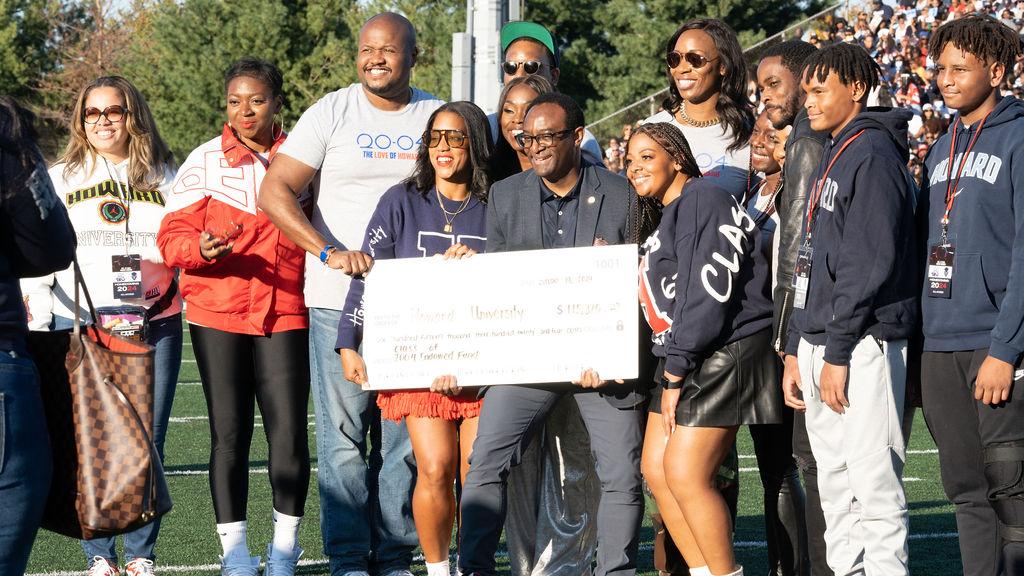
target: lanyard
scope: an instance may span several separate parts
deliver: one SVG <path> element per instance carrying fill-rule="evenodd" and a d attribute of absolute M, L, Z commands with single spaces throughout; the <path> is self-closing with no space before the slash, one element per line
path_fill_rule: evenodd
<path fill-rule="evenodd" d="M 805 232 L 804 245 L 806 246 L 810 244 L 811 234 L 815 212 L 826 180 L 833 166 L 850 144 L 863 135 L 866 129 L 863 129 L 846 141 L 829 163 L 824 173 L 818 182 L 814 194 L 808 204 L 807 224 Z"/>
<path fill-rule="evenodd" d="M 129 221 L 131 209 L 130 205 L 131 187 L 130 181 L 123 185 L 116 170 L 112 170 L 109 162 L 104 156 L 99 156 L 103 159 L 108 175 L 113 181 L 116 187 L 118 197 L 125 211 L 125 253 L 128 254 L 130 248 L 133 243 L 133 238 L 129 228 Z M 129 179 L 126 174 L 126 181 Z"/>
<path fill-rule="evenodd" d="M 957 124 L 954 123 L 946 176 L 947 183 L 946 200 L 946 207 L 941 222 L 941 240 L 944 245 L 947 238 L 950 214 L 958 193 L 956 189 L 960 179 L 969 154 L 976 142 L 991 111 L 980 121 L 976 132 L 969 142 L 967 147 L 964 152 L 959 163 L 955 179 L 951 178 L 957 138 L 956 128 Z M 962 125 L 962 119 L 958 122 Z"/>

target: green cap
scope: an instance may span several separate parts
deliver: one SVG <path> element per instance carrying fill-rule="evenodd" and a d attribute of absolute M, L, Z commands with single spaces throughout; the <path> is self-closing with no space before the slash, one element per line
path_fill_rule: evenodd
<path fill-rule="evenodd" d="M 558 56 L 555 46 L 554 40 L 550 32 L 544 27 L 534 22 L 522 21 L 507 22 L 501 29 L 501 41 L 502 51 L 505 52 L 510 44 L 516 40 L 523 38 L 531 39 L 536 41 L 547 47 L 554 57 L 556 67 L 558 62 Z"/>

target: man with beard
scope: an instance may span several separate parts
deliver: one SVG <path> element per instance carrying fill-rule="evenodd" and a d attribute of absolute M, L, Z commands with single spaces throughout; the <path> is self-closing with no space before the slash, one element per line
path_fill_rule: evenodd
<path fill-rule="evenodd" d="M 411 172 L 426 122 L 443 101 L 410 86 L 410 76 L 418 54 L 415 30 L 407 19 L 395 13 L 381 13 L 367 20 L 359 34 L 356 63 L 359 82 L 326 95 L 304 112 L 264 178 L 258 205 L 291 240 L 306 250 L 305 301 L 310 313 L 310 369 L 315 410 L 322 537 L 332 576 L 411 576 L 409 568 L 418 539 L 409 508 L 415 465 L 405 425 L 381 420 L 373 396 L 345 378 L 335 348 L 339 322 L 361 323 L 361 318 L 341 318 L 350 275 L 365 274 L 369 259 L 358 252 L 369 218 L 383 193 Z M 311 221 L 303 212 L 297 199 L 315 179 L 316 199 Z M 367 434 L 375 453 L 367 460 Z"/>
<path fill-rule="evenodd" d="M 806 209 L 807 197 L 828 134 L 812 131 L 803 104 L 806 96 L 800 87 L 800 77 L 805 61 L 818 51 L 813 45 L 799 40 L 789 40 L 766 49 L 757 70 L 757 80 L 762 102 L 774 127 L 778 130 L 793 126 L 785 146 L 786 160 L 783 172 L 783 190 L 775 202 L 780 221 L 776 236 L 778 243 L 777 266 L 777 284 L 774 295 L 774 344 L 777 351 L 785 350 L 789 321 L 793 308 L 793 293 L 792 276 L 800 243 L 802 219 Z M 831 576 L 832 572 L 826 563 L 824 534 L 825 523 L 817 487 L 817 468 L 807 435 L 804 410 L 794 412 L 792 444 L 793 452 L 804 479 L 806 498 L 805 517 L 806 521 L 810 575 Z"/>
<path fill-rule="evenodd" d="M 576 383 L 554 383 L 543 386 L 496 386 L 487 390 L 462 499 L 462 536 L 459 564 L 463 574 L 495 575 L 495 556 L 507 507 L 507 484 L 509 472 L 524 446 L 528 446 L 559 400 L 569 395 L 576 403 L 589 433 L 602 493 L 597 516 L 597 574 L 635 574 L 638 532 L 644 504 L 639 469 L 642 412 L 636 409 L 644 399 L 630 384 L 604 383 L 594 371 L 584 370 Z M 630 207 L 634 197 L 624 178 L 581 160 L 580 146 L 584 136 L 584 115 L 574 100 L 562 94 L 552 93 L 539 96 L 527 111 L 523 132 L 517 136 L 534 168 L 492 185 L 488 205 L 487 252 L 563 248 L 628 242 Z M 577 553 L 580 558 L 565 557 L 564 563 L 589 565 L 589 554 Z M 562 565 L 548 567 L 553 572 L 568 573 Z"/>

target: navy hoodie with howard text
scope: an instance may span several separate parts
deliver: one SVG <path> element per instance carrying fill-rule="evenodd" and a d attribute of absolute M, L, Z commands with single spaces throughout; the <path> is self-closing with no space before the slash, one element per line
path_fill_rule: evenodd
<path fill-rule="evenodd" d="M 762 243 L 764 238 L 754 221 L 732 195 L 711 181 L 702 178 L 688 180 L 681 196 L 665 207 L 658 227 L 642 246 L 640 285 L 641 306 L 651 328 L 655 355 L 665 359 L 665 370 L 671 374 L 684 377 L 695 370 L 702 361 L 725 345 L 755 334 L 770 327 L 772 315 L 770 268 Z"/>
<path fill-rule="evenodd" d="M 1012 96 L 1005 96 L 984 122 L 976 141 L 964 160 L 964 153 L 977 132 L 979 122 L 965 128 L 958 115 L 947 132 L 932 147 L 926 159 L 925 188 L 922 192 L 922 212 L 927 214 L 927 247 L 936 244 L 940 237 L 940 222 L 946 207 L 947 179 L 952 131 L 956 130 L 957 142 L 952 169 L 953 181 L 962 159 L 963 168 L 954 191 L 956 195 L 950 214 L 948 240 L 955 250 L 949 298 L 929 297 L 929 284 L 925 283 L 922 302 L 924 349 L 928 351 L 960 351 L 988 349 L 990 356 L 1015 365 L 1024 351 L 1024 135 L 1024 103 Z M 929 249 L 923 245 L 922 264 L 926 262 Z"/>
<path fill-rule="evenodd" d="M 815 345 L 825 346 L 824 361 L 836 365 L 847 365 L 858 342 L 866 336 L 888 341 L 908 338 L 914 329 L 917 318 L 918 277 L 915 253 L 914 210 L 916 189 L 906 165 L 908 158 L 907 121 L 913 115 L 907 110 L 887 108 L 867 108 L 848 123 L 835 138 L 826 141 L 820 165 L 812 185 L 821 187 L 811 229 L 811 268 L 805 308 L 794 312 L 787 347 L 787 354 L 794 354 L 801 338 Z M 835 161 L 822 185 L 828 166 L 847 142 L 855 138 Z M 809 192 L 809 202 L 814 200 L 816 188 Z M 805 213 L 803 226 L 806 232 L 807 217 Z"/>

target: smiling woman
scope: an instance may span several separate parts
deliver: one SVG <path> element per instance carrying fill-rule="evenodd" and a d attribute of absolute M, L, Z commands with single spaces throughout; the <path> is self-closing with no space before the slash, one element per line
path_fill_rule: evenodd
<path fill-rule="evenodd" d="M 72 113 L 71 135 L 66 151 L 49 173 L 78 235 L 77 257 L 90 293 L 104 326 L 141 339 L 156 347 L 153 439 L 161 455 L 179 369 L 182 344 L 181 315 L 182 305 L 173 270 L 163 260 L 153 240 L 165 213 L 165 204 L 175 174 L 171 154 L 160 137 L 145 99 L 132 83 L 123 77 L 111 76 L 94 79 L 80 91 Z M 76 314 L 84 323 L 93 321 L 85 309 L 74 310 L 66 295 L 74 292 L 74 274 L 70 268 L 49 276 L 23 281 L 23 291 L 32 319 L 31 330 L 71 330 Z M 155 544 L 160 524 L 160 519 L 124 536 L 125 571 L 132 576 L 152 574 Z M 118 558 L 114 537 L 82 541 L 91 576 L 116 574 Z"/>

